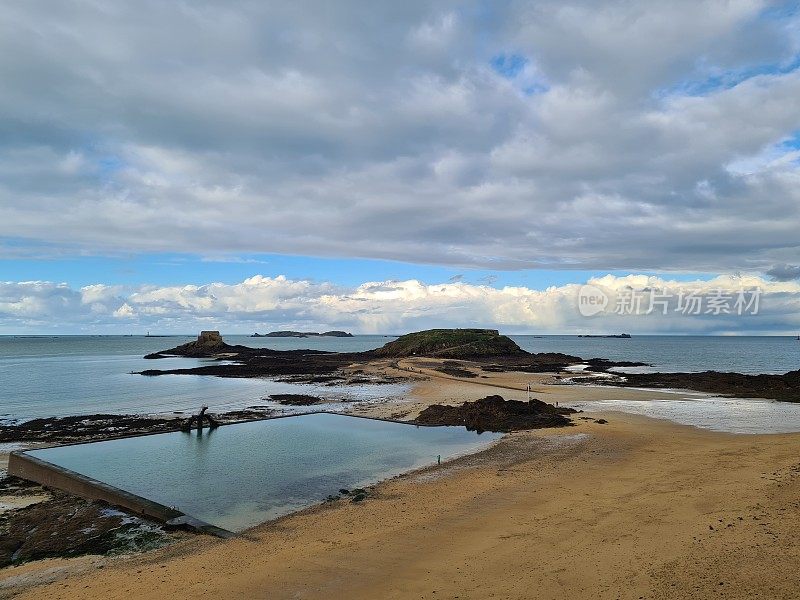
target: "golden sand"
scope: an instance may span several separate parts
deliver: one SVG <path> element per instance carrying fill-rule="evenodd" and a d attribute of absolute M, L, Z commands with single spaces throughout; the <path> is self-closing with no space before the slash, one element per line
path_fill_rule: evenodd
<path fill-rule="evenodd" d="M 723 434 L 610 411 L 605 425 L 577 418 L 575 427 L 512 434 L 482 453 L 385 482 L 376 488 L 376 497 L 358 504 L 343 501 L 310 509 L 248 531 L 239 539 L 223 541 L 202 536 L 136 557 L 48 561 L 0 571 L 0 594 L 14 590 L 26 598 L 432 598 L 794 598 L 800 596 L 798 583 L 800 506 L 800 434 L 768 435 Z M 529 376 L 501 374 L 492 381 L 451 381 L 420 372 L 414 402 L 401 406 L 410 413 L 434 401 L 461 401 L 492 393 L 490 385 L 522 386 L 522 399 Z M 542 375 L 539 398 L 550 401 L 559 394 L 577 394 L 584 400 L 586 388 L 546 385 Z M 390 404 L 376 409 L 388 413 L 399 410 Z"/>

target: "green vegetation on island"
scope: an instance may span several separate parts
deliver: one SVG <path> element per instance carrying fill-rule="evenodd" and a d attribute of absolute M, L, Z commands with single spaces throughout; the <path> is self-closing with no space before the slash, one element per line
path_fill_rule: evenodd
<path fill-rule="evenodd" d="M 426 356 L 444 358 L 459 358 L 522 355 L 526 353 L 511 339 L 492 329 L 433 329 L 406 334 L 374 351 L 374 355 L 380 357 L 391 357 Z"/>

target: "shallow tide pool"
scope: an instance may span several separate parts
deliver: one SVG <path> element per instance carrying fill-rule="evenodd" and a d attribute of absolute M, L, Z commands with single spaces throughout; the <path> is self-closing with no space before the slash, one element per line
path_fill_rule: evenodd
<path fill-rule="evenodd" d="M 499 438 L 502 434 L 468 432 L 464 427 L 425 427 L 332 414 L 311 414 L 224 426 L 201 434 L 176 432 L 29 451 L 32 456 L 168 506 L 224 529 L 238 531 L 319 502 L 340 489 L 365 486 L 395 475 L 459 455 L 478 450 Z"/>
<path fill-rule="evenodd" d="M 800 432 L 800 404 L 761 399 L 753 399 L 717 397 L 680 390 L 654 390 L 660 393 L 672 391 L 676 399 L 638 400 L 598 400 L 565 402 L 564 405 L 587 412 L 620 411 L 654 418 L 670 420 L 677 423 L 722 432 L 744 434 L 767 434 Z"/>

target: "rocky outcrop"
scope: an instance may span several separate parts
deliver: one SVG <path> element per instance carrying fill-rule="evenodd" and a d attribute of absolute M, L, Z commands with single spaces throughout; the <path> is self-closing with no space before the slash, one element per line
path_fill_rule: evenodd
<path fill-rule="evenodd" d="M 398 358 L 414 356 L 425 356 L 441 358 L 478 358 L 500 356 L 526 355 L 527 353 L 508 337 L 500 334 L 497 330 L 485 329 L 433 329 L 404 335 L 371 353 L 378 358 Z"/>
<path fill-rule="evenodd" d="M 614 361 L 598 358 L 594 358 L 586 360 L 580 357 L 561 353 L 525 353 L 521 355 L 502 356 L 493 358 L 480 366 L 482 370 L 492 372 L 499 372 L 520 371 L 532 373 L 556 373 L 563 370 L 572 365 L 584 364 L 588 365 L 587 370 L 596 371 L 604 371 L 610 368 L 615 367 L 650 366 L 646 363 L 626 361 Z"/>
<path fill-rule="evenodd" d="M 472 402 L 465 402 L 459 406 L 432 405 L 423 410 L 415 422 L 427 425 L 465 426 L 469 430 L 478 431 L 507 432 L 520 430 L 567 426 L 573 424 L 566 415 L 578 412 L 569 408 L 557 407 L 535 399 L 525 402 L 505 399 L 497 394 Z"/>
<path fill-rule="evenodd" d="M 55 490 L 46 491 L 41 487 L 11 477 L 0 480 L 0 494 L 7 494 L 14 488 L 20 488 L 21 495 L 28 493 L 40 495 L 47 494 L 50 498 L 29 506 L 6 512 L 0 520 L 0 568 L 35 560 L 56 557 L 71 557 L 89 554 L 96 555 L 128 553 L 159 547 L 168 542 L 168 535 L 162 529 L 135 516 L 109 509 L 108 505 L 98 501 L 89 501 Z"/>
<path fill-rule="evenodd" d="M 153 359 L 166 358 L 170 356 L 179 356 L 195 358 L 213 357 L 214 355 L 236 353 L 250 349 L 243 346 L 231 346 L 225 343 L 219 331 L 201 331 L 196 341 L 190 342 L 171 349 L 146 355 L 144 359 Z"/>
<path fill-rule="evenodd" d="M 86 441 L 122 435 L 138 435 L 148 433 L 164 432 L 176 430 L 180 422 L 179 418 L 136 415 L 94 414 L 90 415 L 42 418 L 33 419 L 10 425 L 0 425 L 0 443 L 24 441 L 29 442 L 61 442 Z"/>
<path fill-rule="evenodd" d="M 322 403 L 325 401 L 324 400 L 315 396 L 303 394 L 271 394 L 270 399 L 282 405 L 295 406 L 310 406 Z"/>
<path fill-rule="evenodd" d="M 792 402 L 800 402 L 800 369 L 782 374 L 764 374 L 752 375 L 729 372 L 708 371 L 695 373 L 669 373 L 625 374 L 623 378 L 607 382 L 614 385 L 637 387 L 687 389 L 714 394 L 746 398 L 761 398 Z M 602 379 L 592 383 L 605 383 Z"/>

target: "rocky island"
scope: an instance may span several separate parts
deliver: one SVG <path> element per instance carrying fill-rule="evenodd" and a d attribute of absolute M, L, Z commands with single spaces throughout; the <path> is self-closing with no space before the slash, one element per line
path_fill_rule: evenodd
<path fill-rule="evenodd" d="M 627 333 L 623 333 L 619 334 L 610 334 L 606 335 L 590 334 L 586 334 L 578 335 L 579 338 L 599 338 L 622 339 L 629 339 L 633 336 Z"/>
<path fill-rule="evenodd" d="M 441 358 L 463 358 L 502 357 L 528 355 L 515 342 L 506 336 L 500 335 L 498 330 L 486 329 L 432 329 L 403 335 L 371 353 L 375 356 L 395 358 L 413 356 L 425 356 Z"/>
<path fill-rule="evenodd" d="M 353 334 L 344 331 L 336 330 L 321 332 L 305 332 L 286 330 L 279 331 L 275 331 L 264 334 L 254 333 L 249 337 L 257 338 L 261 337 L 274 338 L 297 338 L 320 337 L 338 337 L 342 338 L 347 337 L 354 337 Z"/>
<path fill-rule="evenodd" d="M 174 348 L 148 355 L 144 358 L 163 358 L 177 356 L 225 360 L 225 364 L 214 364 L 182 369 L 141 371 L 141 375 L 188 374 L 227 377 L 246 377 L 293 376 L 345 378 L 335 375 L 352 363 L 421 358 L 468 361 L 475 368 L 487 373 L 517 372 L 538 373 L 561 373 L 570 366 L 584 365 L 588 373 L 602 373 L 604 377 L 568 377 L 569 383 L 627 387 L 675 388 L 747 398 L 751 397 L 800 402 L 800 370 L 781 374 L 750 375 L 718 372 L 684 373 L 615 374 L 610 370 L 616 367 L 650 366 L 645 363 L 632 361 L 614 361 L 602 358 L 585 359 L 578 356 L 552 352 L 532 353 L 523 350 L 510 338 L 492 329 L 433 329 L 405 334 L 375 350 L 353 353 L 330 352 L 317 350 L 275 350 L 226 344 L 217 331 L 203 331 L 197 340 Z M 450 363 L 439 366 L 440 371 L 471 378 L 477 377 L 474 372 L 464 370 L 462 365 Z"/>

